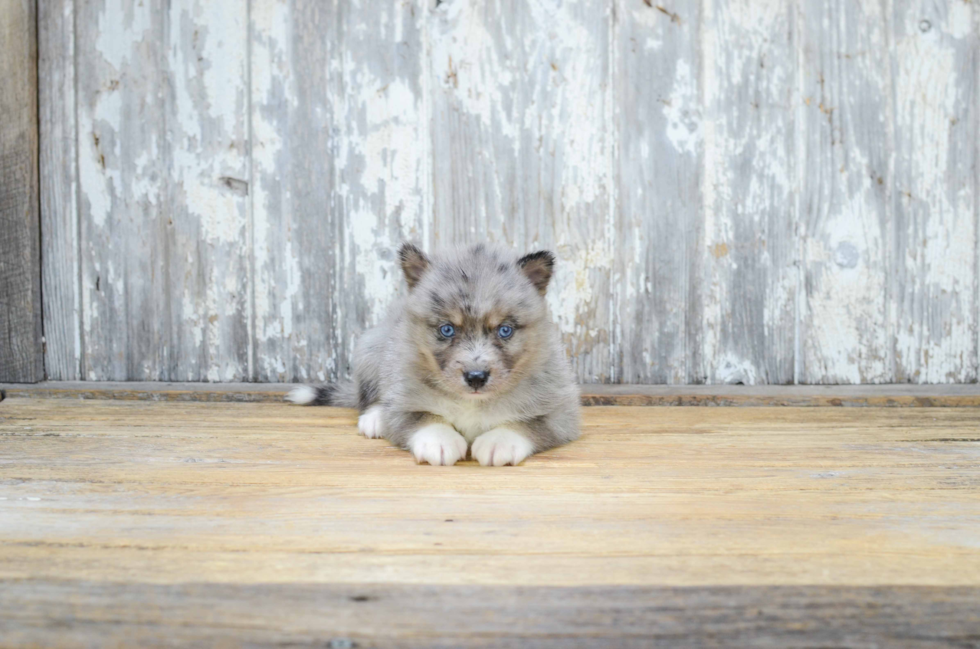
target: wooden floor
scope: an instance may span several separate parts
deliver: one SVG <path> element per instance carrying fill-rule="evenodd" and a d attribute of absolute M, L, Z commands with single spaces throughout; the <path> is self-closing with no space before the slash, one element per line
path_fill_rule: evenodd
<path fill-rule="evenodd" d="M 261 403 L 203 403 L 9 398 L 0 404 L 0 646 L 210 645 L 393 646 L 649 646 L 658 640 L 670 646 L 980 646 L 980 408 L 584 408 L 585 431 L 581 441 L 530 459 L 520 467 L 484 468 L 469 462 L 453 467 L 416 466 L 406 453 L 356 435 L 352 411 Z"/>

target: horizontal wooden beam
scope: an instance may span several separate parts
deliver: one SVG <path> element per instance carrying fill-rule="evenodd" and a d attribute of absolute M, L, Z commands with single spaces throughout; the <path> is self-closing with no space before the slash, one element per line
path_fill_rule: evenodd
<path fill-rule="evenodd" d="M 582 385 L 582 404 L 588 406 L 759 406 L 904 407 L 980 407 L 980 384 L 927 385 L 886 384 L 882 385 L 815 386 L 753 386 L 719 385 L 669 386 L 661 385 Z M 8 397 L 222 402 L 279 402 L 295 384 L 119 382 L 46 382 L 37 384 L 0 384 Z"/>
<path fill-rule="evenodd" d="M 978 588 L 908 587 L 596 587 L 556 588 L 552 587 L 277 584 L 123 584 L 72 581 L 16 580 L 0 588 L 0 633 L 16 642 L 49 646 L 80 643 L 152 645 L 163 642 L 198 645 L 246 644 L 335 647 L 543 647 L 584 646 L 646 647 L 661 643 L 671 646 L 973 646 L 980 624 Z"/>

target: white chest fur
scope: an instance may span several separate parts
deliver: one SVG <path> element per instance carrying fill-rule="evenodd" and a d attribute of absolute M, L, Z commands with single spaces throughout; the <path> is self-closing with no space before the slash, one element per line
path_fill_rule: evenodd
<path fill-rule="evenodd" d="M 515 414 L 508 410 L 497 408 L 482 408 L 478 403 L 464 403 L 442 402 L 435 408 L 430 411 L 444 418 L 471 443 L 480 435 L 496 427 L 516 421 Z"/>

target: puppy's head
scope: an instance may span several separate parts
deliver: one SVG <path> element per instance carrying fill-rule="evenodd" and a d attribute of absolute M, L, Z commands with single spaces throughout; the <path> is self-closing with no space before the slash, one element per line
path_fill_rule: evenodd
<path fill-rule="evenodd" d="M 545 350 L 549 326 L 544 296 L 552 271 L 554 257 L 550 252 L 538 251 L 521 257 L 480 244 L 442 256 L 430 258 L 414 245 L 406 244 L 400 250 L 401 264 L 410 288 L 407 311 L 421 379 L 432 387 L 466 399 L 485 399 L 505 392 L 536 367 Z"/>

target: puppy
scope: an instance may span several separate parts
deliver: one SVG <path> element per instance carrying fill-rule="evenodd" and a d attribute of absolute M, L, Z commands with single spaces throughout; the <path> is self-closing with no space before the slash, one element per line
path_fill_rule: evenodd
<path fill-rule="evenodd" d="M 481 244 L 430 258 L 417 247 L 406 243 L 400 250 L 400 263 L 409 287 L 409 294 L 392 306 L 383 322 L 363 335 L 355 349 L 353 382 L 294 388 L 286 398 L 296 404 L 356 407 L 361 411 L 357 427 L 368 438 L 384 438 L 411 452 L 418 464 L 451 465 L 467 457 L 467 450 L 483 466 L 517 465 L 530 455 L 575 440 L 579 434 L 579 393 L 557 331 L 551 319 L 544 297 L 553 269 L 554 255 L 542 250 L 521 257 Z"/>

